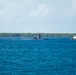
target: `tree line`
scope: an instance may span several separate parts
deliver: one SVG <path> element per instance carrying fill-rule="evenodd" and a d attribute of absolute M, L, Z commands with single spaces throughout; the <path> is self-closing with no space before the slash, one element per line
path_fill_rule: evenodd
<path fill-rule="evenodd" d="M 39 34 L 43 37 L 71 37 L 75 35 L 76 35 L 76 33 L 0 33 L 0 37 L 34 37 L 38 34 Z"/>

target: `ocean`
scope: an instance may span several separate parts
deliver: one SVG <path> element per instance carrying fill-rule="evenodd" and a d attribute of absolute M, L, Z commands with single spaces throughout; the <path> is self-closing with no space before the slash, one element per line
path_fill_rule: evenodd
<path fill-rule="evenodd" d="M 0 38 L 0 75 L 76 75 L 76 40 L 71 40 L 69 37 L 65 38 L 66 37 L 60 38 L 56 37 L 52 38 L 48 38 L 48 40 L 42 40 L 44 39 L 40 40 L 29 39 L 21 38 L 10 38 L 4 37 L 6 38 L 2 37 L 4 38 Z"/>

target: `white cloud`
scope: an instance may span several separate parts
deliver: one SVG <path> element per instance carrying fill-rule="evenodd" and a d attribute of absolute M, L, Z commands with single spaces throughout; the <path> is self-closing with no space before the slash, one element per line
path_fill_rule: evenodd
<path fill-rule="evenodd" d="M 76 0 L 72 0 L 72 8 L 75 13 L 76 11 Z"/>
<path fill-rule="evenodd" d="M 11 4 L 7 4 L 4 8 L 0 10 L 0 16 L 4 21 L 5 19 L 5 21 L 14 19 L 16 14 L 16 10 L 17 6 L 15 4 L 9 3 Z M 17 11 L 17 13 L 18 13 L 18 12 Z"/>
<path fill-rule="evenodd" d="M 0 19 L 4 20 L 2 21 L 7 20 L 5 21 L 9 20 L 13 21 L 11 20 L 19 20 L 20 19 L 21 20 L 26 19 L 30 17 L 40 17 L 44 18 L 45 17 L 49 18 L 53 17 L 56 18 L 54 17 L 59 17 L 59 16 L 63 18 L 63 17 L 67 17 L 74 16 L 76 13 L 76 0 L 72 0 L 69 2 L 66 1 L 66 0 L 62 2 L 63 4 L 63 2 L 67 4 L 65 4 L 59 5 L 59 4 L 55 2 L 57 4 L 54 5 L 51 1 L 51 4 L 47 2 L 45 3 L 43 0 L 40 5 L 40 2 L 37 2 L 40 0 L 35 1 L 37 0 L 18 0 L 20 1 L 16 0 L 11 0 L 13 1 L 9 0 L 0 0 Z"/>
<path fill-rule="evenodd" d="M 27 12 L 25 11 L 29 10 L 26 8 L 30 5 L 31 1 L 30 0 L 26 0 L 18 1 L 19 0 L 14 1 L 6 0 L 8 1 L 4 0 L 1 0 L 3 1 L 0 0 L 0 4 L 1 2 L 0 9 L 0 18 L 2 21 L 6 21 L 6 22 L 14 20 L 16 20 L 23 17 L 24 19 L 25 17 L 23 16 L 25 16 Z"/>
<path fill-rule="evenodd" d="M 37 4 L 37 9 L 33 10 L 29 12 L 29 16 L 34 17 L 43 17 L 48 15 L 50 11 L 51 8 L 53 10 L 52 6 L 50 7 L 49 5 L 43 4 L 39 4 L 38 6 Z"/>
<path fill-rule="evenodd" d="M 0 0 L 0 4 L 4 4 L 9 3 L 10 0 Z"/>
<path fill-rule="evenodd" d="M 64 13 L 63 11 L 63 16 L 66 17 L 74 17 L 76 14 L 76 0 L 71 0 L 71 2 L 68 8 L 65 8 Z"/>
<path fill-rule="evenodd" d="M 75 15 L 72 9 L 73 8 L 65 8 L 65 12 L 64 10 L 63 15 L 65 17 L 73 17 Z"/>
<path fill-rule="evenodd" d="M 75 16 L 76 14 L 76 0 L 72 0 L 70 9 L 69 10 L 67 15 L 70 16 Z"/>
<path fill-rule="evenodd" d="M 72 0 L 71 6 L 69 14 L 71 15 L 69 16 L 75 16 L 76 14 L 76 0 Z"/>

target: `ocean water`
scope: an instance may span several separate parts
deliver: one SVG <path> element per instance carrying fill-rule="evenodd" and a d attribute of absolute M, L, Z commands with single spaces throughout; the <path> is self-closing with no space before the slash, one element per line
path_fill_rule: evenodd
<path fill-rule="evenodd" d="M 0 38 L 0 75 L 76 75 L 76 40 L 72 40 L 69 38 L 49 38 L 49 40 L 37 40 L 29 39 L 13 38 Z"/>

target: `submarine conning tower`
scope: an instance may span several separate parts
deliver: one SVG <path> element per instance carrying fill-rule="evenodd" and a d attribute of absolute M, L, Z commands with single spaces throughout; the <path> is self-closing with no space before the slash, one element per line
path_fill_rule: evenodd
<path fill-rule="evenodd" d="M 41 39 L 41 35 L 39 34 L 37 34 L 37 39 Z"/>

